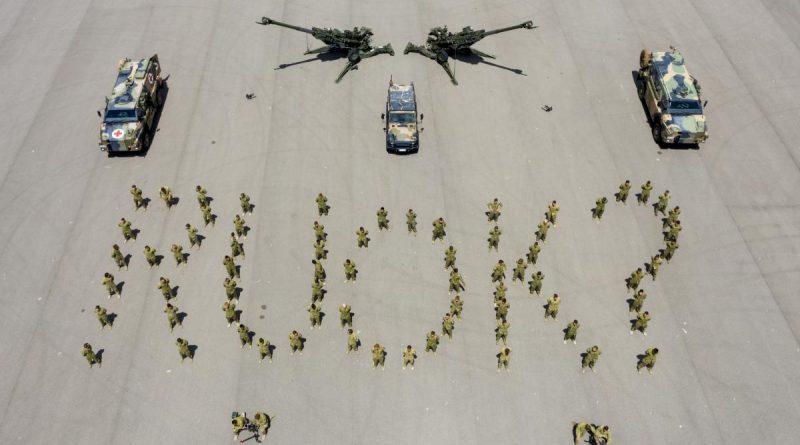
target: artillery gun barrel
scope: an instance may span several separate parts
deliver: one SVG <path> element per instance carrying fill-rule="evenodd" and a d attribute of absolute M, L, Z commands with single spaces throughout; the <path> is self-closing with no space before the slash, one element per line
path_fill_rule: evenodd
<path fill-rule="evenodd" d="M 313 31 L 310 29 L 288 24 L 271 19 L 267 17 L 262 17 L 260 24 L 265 25 L 275 25 L 291 29 L 309 34 L 313 34 Z"/>
<path fill-rule="evenodd" d="M 521 28 L 530 29 L 536 28 L 530 20 L 521 24 L 507 27 L 488 31 L 485 31 L 484 36 L 488 36 L 512 30 Z"/>

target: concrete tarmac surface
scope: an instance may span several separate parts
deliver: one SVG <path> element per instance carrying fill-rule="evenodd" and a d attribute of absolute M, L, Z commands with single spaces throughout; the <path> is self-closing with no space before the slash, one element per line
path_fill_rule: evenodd
<path fill-rule="evenodd" d="M 380 1 L 73 0 L 7 0 L 0 7 L 0 245 L 0 443 L 75 444 L 231 443 L 230 411 L 264 411 L 274 416 L 267 444 L 570 444 L 572 421 L 608 424 L 617 444 L 773 444 L 793 442 L 800 419 L 800 55 L 800 4 L 790 0 L 762 0 Z M 697 150 L 656 146 L 632 81 L 641 48 L 664 50 L 676 45 L 702 85 L 711 138 Z M 153 144 L 146 156 L 109 158 L 97 148 L 100 109 L 113 84 L 119 57 L 147 57 L 157 52 L 170 88 Z M 525 254 L 549 201 L 562 205 L 557 227 L 551 229 L 537 266 L 546 275 L 542 297 L 531 297 L 509 272 L 511 372 L 497 373 L 490 272 L 500 257 L 511 266 Z M 661 247 L 660 219 L 634 201 L 639 185 L 650 178 L 655 186 L 651 202 L 667 188 L 682 210 L 680 248 L 655 281 L 643 279 L 651 320 L 648 336 L 630 335 L 624 279 Z M 277 346 L 272 363 L 258 363 L 257 349 L 240 349 L 235 327 L 225 327 L 222 262 L 242 191 L 253 197 L 240 283 L 242 322 Z M 397 54 L 373 57 L 333 84 L 347 60 L 302 55 L 322 43 L 292 30 L 255 24 L 263 15 L 300 26 L 373 27 L 375 45 L 391 42 Z M 463 58 L 454 65 L 460 86 L 453 86 L 439 65 L 417 54 L 402 55 L 406 42 L 423 43 L 430 27 L 493 29 L 531 20 L 540 28 L 491 36 L 474 46 L 498 59 Z M 418 155 L 394 156 L 385 153 L 381 119 L 390 74 L 398 82 L 415 81 L 424 129 Z M 316 195 L 321 191 L 329 197 L 327 282 L 322 329 L 308 329 Z M 451 243 L 458 249 L 457 264 L 467 283 L 463 315 L 452 342 L 443 339 L 437 356 L 424 353 L 426 331 L 437 330 L 449 305 L 443 249 Z M 160 275 L 179 288 L 175 304 L 188 316 L 170 334 L 158 285 Z M 348 356 L 336 309 L 343 301 L 352 305 L 362 350 Z M 502 202 L 500 253 L 487 252 L 486 203 L 497 196 Z M 204 228 L 193 192 L 198 183 L 208 189 L 218 224 Z M 579 354 L 595 343 L 603 350 L 596 373 L 581 374 Z M 637 356 L 650 346 L 661 350 L 653 375 L 636 373 Z M 100 279 L 108 271 L 124 284 L 121 298 L 107 299 Z M 92 309 L 99 303 L 117 315 L 113 330 L 101 331 Z M 90 369 L 80 353 L 84 341 L 103 351 L 103 367 Z M 543 321 L 543 304 L 556 291 L 563 300 L 557 321 Z M 448 221 L 446 243 L 430 244 L 431 222 L 440 215 Z M 114 242 L 132 256 L 129 270 L 118 271 L 109 255 Z M 377 341 L 387 348 L 386 371 L 372 370 L 370 349 Z M 152 201 L 147 211 L 134 211 L 129 189 L 135 182 Z M 297 328 L 307 339 L 304 355 L 289 355 L 288 333 Z M 175 343 L 178 336 L 197 346 L 195 361 L 181 363 Z M 124 243 L 116 222 L 123 216 L 141 231 L 136 241 Z M 575 317 L 581 322 L 577 345 L 562 344 L 562 329 Z M 184 224 L 197 225 L 205 239 L 200 249 L 189 249 Z M 141 251 L 147 243 L 165 257 L 159 269 L 148 268 Z M 419 356 L 414 371 L 402 369 L 402 347 L 413 344 Z M 627 205 L 614 204 L 613 194 L 626 178 L 634 185 Z M 187 265 L 176 268 L 168 247 L 177 241 L 190 255 Z M 181 202 L 168 212 L 156 191 L 168 184 Z M 601 195 L 610 198 L 603 221 L 594 223 L 589 212 Z M 418 213 L 419 236 L 406 234 L 404 213 L 411 207 Z M 355 261 L 360 273 L 355 284 L 343 284 L 345 257 Z M 379 233 L 374 212 L 384 205 L 393 230 Z M 362 225 L 370 231 L 370 248 L 357 249 L 355 231 Z"/>

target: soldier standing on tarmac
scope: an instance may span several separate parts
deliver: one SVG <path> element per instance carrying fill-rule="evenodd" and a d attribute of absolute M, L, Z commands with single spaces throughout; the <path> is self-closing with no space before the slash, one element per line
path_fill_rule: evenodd
<path fill-rule="evenodd" d="M 433 229 L 432 242 L 435 242 L 437 240 L 443 240 L 446 235 L 445 229 L 446 223 L 443 218 L 440 217 L 432 223 Z"/>
<path fill-rule="evenodd" d="M 168 210 L 174 205 L 174 198 L 171 191 L 169 187 L 164 186 L 159 189 L 159 195 L 160 199 L 164 202 Z"/>
<path fill-rule="evenodd" d="M 97 357 L 95 353 L 92 348 L 91 344 L 87 343 L 84 343 L 83 348 L 82 354 L 86 359 L 91 369 L 94 364 L 98 364 L 100 368 L 102 365 L 101 361 Z"/>
<path fill-rule="evenodd" d="M 298 351 L 302 355 L 304 347 L 302 334 L 295 330 L 290 333 L 289 337 L 290 343 L 291 355 Z"/>
<path fill-rule="evenodd" d="M 565 332 L 564 341 L 565 345 L 569 339 L 576 345 L 576 338 L 578 329 L 580 326 L 578 320 L 574 320 L 568 324 Z"/>
<path fill-rule="evenodd" d="M 124 218 L 121 218 L 120 222 L 118 223 L 118 227 L 120 227 L 123 237 L 126 242 L 132 239 L 135 241 L 136 236 L 131 227 L 131 223 Z"/>
<path fill-rule="evenodd" d="M 240 197 L 240 203 L 243 215 L 244 214 L 252 214 L 252 210 L 253 206 L 250 202 L 250 197 L 246 194 L 241 192 Z"/>
<path fill-rule="evenodd" d="M 315 326 L 321 329 L 321 308 L 314 303 L 313 303 L 308 307 L 309 316 L 311 324 L 311 328 L 309 328 L 313 330 Z"/>
<path fill-rule="evenodd" d="M 534 291 L 537 295 L 541 294 L 542 285 L 544 277 L 544 275 L 541 271 L 537 271 L 533 273 L 532 272 L 531 281 L 528 282 L 529 286 L 529 293 L 533 295 Z"/>
<path fill-rule="evenodd" d="M 406 369 L 406 365 L 410 365 L 412 371 L 414 370 L 415 358 L 417 357 L 415 351 L 411 345 L 407 345 L 406 350 L 403 351 L 403 369 Z"/>
<path fill-rule="evenodd" d="M 385 369 L 385 359 L 386 353 L 384 347 L 377 343 L 372 348 L 373 367 L 375 368 L 379 365 L 381 366 L 382 370 Z"/>
<path fill-rule="evenodd" d="M 538 229 L 536 232 L 536 240 L 539 241 L 546 242 L 546 238 L 549 227 L 549 222 L 545 219 L 540 222 L 537 227 Z"/>
<path fill-rule="evenodd" d="M 504 320 L 498 320 L 496 330 L 495 328 L 496 338 L 496 345 L 502 340 L 504 345 L 508 344 L 507 343 L 507 338 L 510 326 L 510 323 Z"/>
<path fill-rule="evenodd" d="M 202 209 L 203 205 L 208 205 L 208 200 L 207 193 L 206 189 L 197 184 L 196 189 L 196 196 L 198 203 L 198 204 Z"/>
<path fill-rule="evenodd" d="M 417 223 L 416 218 L 417 216 L 413 209 L 409 209 L 406 215 L 407 221 L 407 228 L 409 233 L 413 233 L 416 237 L 417 231 Z"/>
<path fill-rule="evenodd" d="M 101 326 L 101 330 L 107 326 L 111 329 L 113 329 L 113 324 L 109 317 L 106 309 L 98 305 L 97 304 L 94 311 L 96 315 Z"/>
<path fill-rule="evenodd" d="M 182 246 L 177 244 L 173 244 L 171 248 L 171 252 L 173 253 L 174 258 L 176 262 L 176 266 L 180 266 L 182 264 L 186 264 L 187 260 L 183 253 Z"/>
<path fill-rule="evenodd" d="M 619 190 L 616 196 L 616 202 L 621 202 L 625 204 L 628 197 L 631 186 L 630 182 L 631 181 L 627 180 L 619 186 Z"/>
<path fill-rule="evenodd" d="M 519 281 L 524 284 L 525 277 L 525 273 L 527 266 L 524 259 L 520 258 L 517 262 L 513 272 L 513 277 L 512 281 Z"/>
<path fill-rule="evenodd" d="M 329 209 L 331 208 L 327 204 L 327 197 L 321 193 L 319 193 L 316 199 L 318 210 L 319 217 L 328 215 Z"/>
<path fill-rule="evenodd" d="M 426 337 L 426 347 L 425 352 L 433 352 L 435 355 L 440 341 L 439 337 L 435 331 L 430 331 Z"/>
<path fill-rule="evenodd" d="M 187 223 L 185 226 L 190 244 L 190 248 L 196 245 L 199 247 L 201 246 L 197 228 L 193 227 L 191 224 Z"/>
<path fill-rule="evenodd" d="M 365 227 L 358 227 L 360 228 L 356 231 L 357 239 L 357 246 L 360 248 L 365 247 L 363 248 L 368 248 L 368 244 L 370 240 L 370 238 L 368 238 L 368 231 L 363 228 Z"/>
<path fill-rule="evenodd" d="M 451 339 L 453 334 L 455 321 L 453 319 L 451 314 L 447 313 L 443 318 L 442 323 L 442 329 L 443 335 L 447 335 L 450 341 Z"/>
<path fill-rule="evenodd" d="M 170 283 L 169 279 L 160 276 L 158 288 L 162 293 L 162 295 L 167 302 L 174 297 L 173 291 Z"/>
<path fill-rule="evenodd" d="M 637 364 L 637 372 L 641 373 L 641 368 L 646 367 L 648 371 L 648 373 L 652 374 L 652 370 L 656 362 L 658 352 L 659 352 L 658 348 L 648 348 L 645 352 L 644 356 L 640 360 Z"/>
<path fill-rule="evenodd" d="M 349 259 L 346 259 L 343 265 L 345 270 L 345 283 L 350 281 L 355 282 L 358 271 L 357 271 L 355 263 Z"/>
<path fill-rule="evenodd" d="M 376 213 L 378 224 L 379 231 L 385 229 L 389 231 L 391 230 L 389 227 L 388 213 L 384 207 L 380 207 L 380 209 Z"/>
<path fill-rule="evenodd" d="M 507 347 L 502 347 L 498 356 L 498 362 L 497 371 L 500 372 L 501 368 L 505 368 L 506 371 L 510 371 L 509 367 L 511 355 L 511 349 Z"/>
<path fill-rule="evenodd" d="M 348 329 L 347 351 L 348 355 L 351 351 L 357 352 L 360 341 L 356 332 L 354 332 L 352 328 Z"/>
<path fill-rule="evenodd" d="M 658 215 L 659 212 L 664 216 L 666 216 L 666 210 L 668 206 L 670 197 L 669 190 L 667 190 L 663 194 L 659 195 L 658 201 L 654 206 L 654 215 Z"/>
<path fill-rule="evenodd" d="M 117 284 L 115 283 L 113 275 L 109 273 L 105 273 L 103 278 L 102 283 L 105 286 L 108 293 L 108 297 L 109 299 L 114 295 L 120 296 Z"/>
<path fill-rule="evenodd" d="M 131 186 L 130 192 L 133 198 L 134 203 L 136 211 L 140 208 L 147 210 L 146 206 L 146 202 L 143 196 L 141 188 L 140 190 L 135 184 Z"/>
<path fill-rule="evenodd" d="M 451 244 L 445 251 L 445 255 L 444 259 L 445 265 L 445 270 L 451 267 L 455 267 L 456 257 L 456 250 Z"/>
<path fill-rule="evenodd" d="M 560 300 L 559 296 L 556 292 L 552 297 L 548 299 L 547 304 L 546 310 L 544 318 L 546 320 L 549 316 L 556 320 L 560 305 Z"/>
<path fill-rule="evenodd" d="M 118 270 L 121 270 L 122 267 L 128 268 L 125 259 L 124 255 L 122 254 L 118 245 L 114 244 L 112 247 L 112 252 L 111 256 L 114 261 L 118 267 Z"/>
<path fill-rule="evenodd" d="M 591 369 L 595 373 L 595 366 L 598 359 L 602 352 L 598 346 L 594 345 L 586 350 L 585 354 L 582 361 L 582 372 L 584 372 L 587 367 Z"/>
<path fill-rule="evenodd" d="M 649 179 L 646 183 L 641 186 L 641 192 L 638 197 L 639 204 L 646 205 L 648 202 L 651 192 L 653 188 Z"/>
<path fill-rule="evenodd" d="M 182 323 L 179 317 L 178 318 L 178 313 L 179 309 L 168 302 L 163 312 L 167 314 L 168 323 L 170 327 L 170 332 L 172 332 L 175 326 L 180 324 L 182 328 Z"/>
<path fill-rule="evenodd" d="M 556 226 L 556 222 L 558 213 L 560 209 L 560 207 L 554 199 L 549 206 L 546 212 L 546 218 L 549 223 L 554 227 Z"/>
<path fill-rule="evenodd" d="M 352 327 L 352 318 L 353 314 L 351 310 L 351 306 L 347 304 L 343 303 L 339 308 L 340 316 L 340 322 L 341 328 L 344 328 L 345 326 Z"/>
<path fill-rule="evenodd" d="M 156 249 L 151 248 L 151 247 L 146 245 L 144 249 L 144 254 L 147 261 L 151 269 L 154 266 L 158 266 L 158 260 L 156 252 Z"/>
<path fill-rule="evenodd" d="M 501 214 L 502 204 L 497 198 L 494 198 L 493 201 L 489 202 L 487 206 L 489 210 L 486 213 L 489 222 L 497 222 Z"/>
<path fill-rule="evenodd" d="M 491 277 L 493 283 L 504 280 L 505 276 L 506 265 L 502 259 L 500 259 L 494 268 Z"/>
<path fill-rule="evenodd" d="M 539 245 L 538 241 L 533 244 L 529 246 L 529 250 L 527 256 L 527 262 L 532 265 L 536 264 L 541 248 Z"/>
<path fill-rule="evenodd" d="M 500 236 L 502 233 L 498 226 L 494 226 L 492 230 L 489 232 L 489 236 L 488 241 L 489 249 L 490 251 L 493 247 L 497 252 L 499 243 Z"/>
<path fill-rule="evenodd" d="M 606 202 L 607 204 L 607 197 L 602 197 L 597 199 L 595 208 L 592 209 L 593 219 L 601 220 L 604 213 L 605 207 Z"/>
<path fill-rule="evenodd" d="M 269 362 L 272 363 L 272 352 L 271 345 L 269 341 L 263 338 L 259 338 L 257 343 L 259 350 L 260 358 L 259 363 L 263 362 L 264 358 L 269 358 Z"/>

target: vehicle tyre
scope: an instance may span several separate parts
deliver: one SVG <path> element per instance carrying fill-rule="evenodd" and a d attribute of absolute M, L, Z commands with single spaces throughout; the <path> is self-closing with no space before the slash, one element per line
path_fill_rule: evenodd
<path fill-rule="evenodd" d="M 641 51 L 640 56 L 640 68 L 645 68 L 650 65 L 650 63 L 652 59 L 652 52 L 648 49 L 646 48 Z"/>
<path fill-rule="evenodd" d="M 654 141 L 658 144 L 660 144 L 663 142 L 661 136 L 660 128 L 658 124 L 654 124 L 653 126 L 652 124 L 652 133 Z"/>
<path fill-rule="evenodd" d="M 150 147 L 151 142 L 150 135 L 150 129 L 148 128 L 143 129 L 144 133 L 142 141 L 142 150 L 144 151 L 149 149 Z"/>

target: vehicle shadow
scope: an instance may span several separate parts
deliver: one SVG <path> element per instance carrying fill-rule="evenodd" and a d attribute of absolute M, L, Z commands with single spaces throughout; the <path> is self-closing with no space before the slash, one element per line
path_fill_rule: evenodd
<path fill-rule="evenodd" d="M 645 121 L 652 130 L 654 123 L 650 117 L 644 100 L 639 95 L 639 91 L 643 91 L 644 84 L 638 73 L 638 70 L 631 70 L 631 78 L 637 92 L 637 97 L 639 97 L 639 101 L 642 108 L 642 113 L 645 118 Z M 682 150 L 695 150 L 699 149 L 699 144 L 696 143 L 692 144 L 679 144 L 659 142 L 654 139 L 654 143 L 658 146 L 659 149 Z"/>
<path fill-rule="evenodd" d="M 469 53 L 456 53 L 452 58 L 460 62 L 468 63 L 474 65 L 481 64 L 485 64 L 497 68 L 511 72 L 518 75 L 527 76 L 521 69 L 517 68 L 513 68 L 489 61 L 485 58 Z"/>

